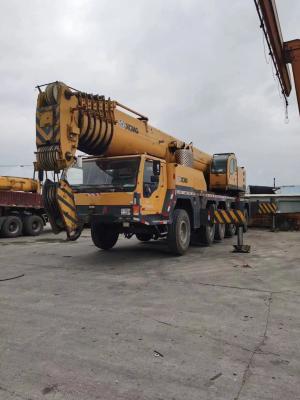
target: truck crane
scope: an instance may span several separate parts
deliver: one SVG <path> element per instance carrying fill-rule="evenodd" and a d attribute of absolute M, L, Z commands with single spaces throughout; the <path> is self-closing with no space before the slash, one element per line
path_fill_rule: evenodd
<path fill-rule="evenodd" d="M 235 153 L 225 153 L 211 155 L 151 126 L 146 116 L 110 98 L 78 91 L 61 82 L 54 82 L 49 84 L 38 86 L 39 92 L 36 111 L 36 154 L 35 169 L 41 176 L 52 171 L 53 180 L 46 178 L 43 187 L 44 204 L 54 233 L 66 231 L 68 238 L 76 241 L 85 225 L 90 225 L 92 240 L 97 247 L 107 250 L 115 245 L 121 232 L 127 239 L 135 235 L 141 242 L 166 237 L 170 251 L 181 256 L 186 252 L 191 242 L 209 245 L 235 233 L 236 226 L 246 227 L 247 204 L 239 201 L 239 195 L 245 192 L 246 176 L 244 168 L 238 167 Z M 83 160 L 83 183 L 79 185 L 69 185 L 66 172 L 76 161 L 76 150 L 88 154 Z"/>
<path fill-rule="evenodd" d="M 40 184 L 38 180 L 28 178 L 9 176 L 0 176 L 0 235 L 10 238 L 14 238 L 22 234 L 33 236 L 37 236 L 42 232 L 43 228 L 47 221 L 47 217 L 43 205 Z"/>
<path fill-rule="evenodd" d="M 275 0 L 254 0 L 260 23 L 269 51 L 270 56 L 274 66 L 276 75 L 280 85 L 282 94 L 285 100 L 286 106 L 288 106 L 287 97 L 290 95 L 292 86 L 288 64 L 291 64 L 292 68 L 297 99 L 299 111 L 300 113 L 300 39 L 295 39 L 288 41 L 284 41 L 282 34 L 276 6 Z"/>

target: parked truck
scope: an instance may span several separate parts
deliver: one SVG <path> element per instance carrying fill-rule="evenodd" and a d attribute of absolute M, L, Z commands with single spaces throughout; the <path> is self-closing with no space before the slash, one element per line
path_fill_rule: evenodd
<path fill-rule="evenodd" d="M 38 180 L 26 178 L 9 176 L 0 176 L 0 235 L 5 237 L 14 238 L 23 234 L 26 235 L 36 236 L 41 233 L 46 222 L 47 218 L 43 205 L 42 197 L 40 188 L 40 184 Z"/>
<path fill-rule="evenodd" d="M 54 232 L 65 231 L 72 241 L 78 238 L 84 225 L 90 225 L 92 240 L 97 247 L 107 250 L 115 245 L 121 233 L 129 238 L 135 235 L 140 241 L 148 241 L 152 239 L 165 238 L 170 249 L 174 254 L 184 254 L 191 243 L 208 245 L 234 235 L 237 226 L 246 227 L 247 213 L 247 203 L 240 200 L 240 195 L 244 193 L 246 185 L 246 176 L 244 168 L 238 167 L 234 152 L 211 155 L 151 126 L 147 117 L 120 103 L 101 96 L 80 92 L 58 81 L 50 84 L 39 86 L 36 115 L 36 143 L 37 147 L 35 167 L 40 176 L 45 171 L 53 171 L 54 180 L 46 179 L 43 186 L 44 205 Z M 77 149 L 89 155 L 83 162 L 83 184 L 70 186 L 67 179 L 67 171 L 75 163 Z"/>

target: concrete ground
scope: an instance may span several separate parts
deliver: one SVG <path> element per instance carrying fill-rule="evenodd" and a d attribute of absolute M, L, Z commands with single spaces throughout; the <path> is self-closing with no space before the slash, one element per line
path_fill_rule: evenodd
<path fill-rule="evenodd" d="M 271 233 L 263 230 L 251 230 L 245 237 L 247 243 L 252 245 L 252 253 L 243 255 L 231 253 L 231 238 L 210 248 L 193 247 L 185 257 L 171 257 L 161 242 L 145 244 L 123 238 L 111 252 L 98 251 L 92 244 L 87 230 L 77 242 L 66 242 L 62 235 L 56 237 L 49 232 L 37 238 L 0 239 L 0 325 L 0 399 L 63 400 L 139 400 L 202 400 L 225 399 L 253 400 L 300 399 L 300 233 L 294 232 Z M 3 280 L 23 274 L 19 279 Z"/>

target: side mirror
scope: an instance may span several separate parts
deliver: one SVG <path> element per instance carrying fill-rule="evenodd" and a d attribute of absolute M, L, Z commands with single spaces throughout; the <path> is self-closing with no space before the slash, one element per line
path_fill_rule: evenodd
<path fill-rule="evenodd" d="M 159 176 L 161 171 L 161 164 L 159 160 L 153 160 L 153 175 L 155 176 Z"/>

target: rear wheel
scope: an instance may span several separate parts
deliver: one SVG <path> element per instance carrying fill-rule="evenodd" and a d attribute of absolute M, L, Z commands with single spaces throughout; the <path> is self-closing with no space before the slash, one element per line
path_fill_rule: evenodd
<path fill-rule="evenodd" d="M 215 204 L 212 204 L 208 206 L 208 210 L 210 218 L 207 225 L 204 225 L 200 227 L 200 242 L 206 246 L 210 246 L 212 245 L 214 241 L 216 228 L 216 224 L 214 222 L 214 213 L 216 209 L 216 208 Z"/>
<path fill-rule="evenodd" d="M 215 229 L 215 234 L 214 239 L 217 241 L 222 241 L 224 239 L 225 235 L 225 224 L 216 224 Z"/>
<path fill-rule="evenodd" d="M 91 235 L 93 242 L 95 246 L 104 250 L 108 250 L 112 248 L 116 243 L 120 234 L 117 231 L 114 226 L 110 225 L 98 224 L 92 224 L 91 227 Z"/>
<path fill-rule="evenodd" d="M 41 217 L 37 215 L 29 215 L 24 218 L 23 226 L 23 230 L 25 235 L 34 236 L 38 236 L 43 230 L 44 225 L 43 221 Z"/>
<path fill-rule="evenodd" d="M 3 236 L 10 238 L 14 238 L 20 236 L 22 232 L 22 226 L 23 226 L 21 218 L 17 216 L 7 216 L 3 224 L 1 232 Z"/>
<path fill-rule="evenodd" d="M 169 225 L 168 233 L 167 238 L 168 246 L 172 253 L 178 255 L 182 255 L 186 252 L 188 248 L 190 243 L 191 229 L 189 215 L 185 210 L 181 209 L 175 209 L 173 215 L 173 220 L 171 225 Z"/>
<path fill-rule="evenodd" d="M 144 242 L 150 241 L 152 239 L 152 235 L 151 234 L 143 233 L 137 233 L 136 236 L 139 241 Z"/>
<path fill-rule="evenodd" d="M 229 238 L 235 235 L 236 231 L 236 225 L 232 224 L 226 224 L 225 233 L 225 237 Z"/>
<path fill-rule="evenodd" d="M 243 226 L 243 230 L 245 234 L 246 233 L 248 229 L 248 212 L 246 208 L 244 211 L 245 222 Z"/>
<path fill-rule="evenodd" d="M 213 244 L 215 235 L 215 224 L 211 224 L 209 225 L 201 226 L 200 229 L 200 239 L 201 243 L 207 246 L 209 246 Z"/>

